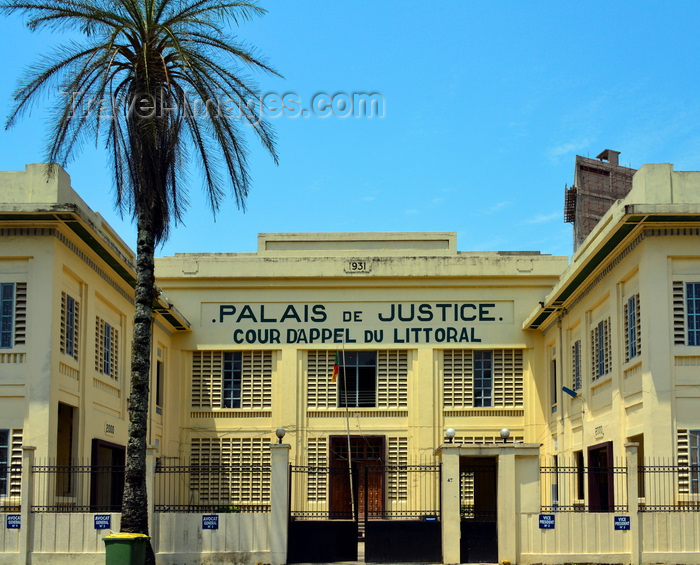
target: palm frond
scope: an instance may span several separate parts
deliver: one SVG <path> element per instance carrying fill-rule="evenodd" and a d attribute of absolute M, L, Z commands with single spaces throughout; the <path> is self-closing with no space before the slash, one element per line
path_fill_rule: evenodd
<path fill-rule="evenodd" d="M 240 69 L 279 75 L 252 47 L 241 44 L 226 32 L 227 27 L 266 13 L 257 1 L 183 0 L 84 0 L 6 1 L 0 1 L 0 13 L 26 15 L 29 29 L 74 29 L 84 34 L 84 43 L 71 42 L 49 54 L 29 69 L 20 82 L 6 126 L 10 127 L 56 88 L 65 93 L 53 105 L 47 159 L 64 164 L 74 157 L 87 139 L 103 140 L 112 161 L 117 206 L 123 213 L 148 215 L 159 241 L 166 238 L 171 223 L 181 222 L 187 205 L 190 167 L 196 167 L 202 176 L 205 193 L 212 212 L 217 212 L 229 185 L 237 205 L 244 210 L 250 182 L 246 136 L 253 134 L 277 162 L 274 131 L 259 112 L 261 102 L 257 86 Z"/>

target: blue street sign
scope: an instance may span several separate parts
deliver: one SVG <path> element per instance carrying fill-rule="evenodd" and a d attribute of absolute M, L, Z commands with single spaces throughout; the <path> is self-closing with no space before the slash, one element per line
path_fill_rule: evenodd
<path fill-rule="evenodd" d="M 630 530 L 630 516 L 614 516 L 614 530 Z"/>
<path fill-rule="evenodd" d="M 21 523 L 21 515 L 17 514 L 9 514 L 6 518 L 6 525 L 7 529 L 20 529 Z"/>
<path fill-rule="evenodd" d="M 102 514 L 98 515 L 94 515 L 94 529 L 98 530 L 109 529 L 111 528 L 111 516 L 108 514 Z"/>
<path fill-rule="evenodd" d="M 551 514 L 539 514 L 539 525 L 540 529 L 554 529 L 555 525 L 555 515 Z"/>
<path fill-rule="evenodd" d="M 202 529 L 218 530 L 219 525 L 219 515 L 202 515 Z"/>

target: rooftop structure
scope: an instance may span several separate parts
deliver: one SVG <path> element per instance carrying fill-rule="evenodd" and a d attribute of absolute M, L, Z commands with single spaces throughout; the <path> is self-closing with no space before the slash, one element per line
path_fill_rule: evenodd
<path fill-rule="evenodd" d="M 619 151 L 605 149 L 594 159 L 580 156 L 576 157 L 573 186 L 565 191 L 564 222 L 574 223 L 574 251 L 578 248 L 587 236 L 595 227 L 606 212 L 615 201 L 625 197 L 632 187 L 632 177 L 637 170 L 619 165 Z"/>

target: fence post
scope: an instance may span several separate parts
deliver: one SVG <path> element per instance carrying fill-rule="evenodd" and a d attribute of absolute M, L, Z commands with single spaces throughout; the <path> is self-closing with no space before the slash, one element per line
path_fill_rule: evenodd
<path fill-rule="evenodd" d="M 271 452 L 271 486 L 270 545 L 270 565 L 282 565 L 286 563 L 287 557 L 289 513 L 289 459 L 291 444 L 274 444 L 270 446 Z"/>
<path fill-rule="evenodd" d="M 33 516 L 31 509 L 33 502 L 33 468 L 34 467 L 36 446 L 22 446 L 22 474 L 21 505 L 19 552 L 19 563 L 24 564 L 30 562 L 29 555 L 32 552 L 34 523 Z"/>
<path fill-rule="evenodd" d="M 641 563 L 641 541 L 643 538 L 642 525 L 642 521 L 639 516 L 638 482 L 639 478 L 638 469 L 638 448 L 639 444 L 635 442 L 630 442 L 625 444 L 626 456 L 627 478 L 627 494 L 628 510 L 630 517 L 631 551 L 631 563 L 636 564 Z"/>
<path fill-rule="evenodd" d="M 442 467 L 441 502 L 441 523 L 442 529 L 443 563 L 449 564 L 454 563 L 460 563 L 461 559 L 460 550 L 461 537 L 460 478 L 460 446 L 451 444 L 442 444 L 439 449 L 441 455 Z"/>
<path fill-rule="evenodd" d="M 149 527 L 149 534 L 151 538 L 151 545 L 156 552 L 157 540 L 154 534 L 158 531 L 154 522 L 155 488 L 156 449 L 153 447 L 146 447 L 146 491 L 148 504 L 147 511 L 147 516 Z"/>
<path fill-rule="evenodd" d="M 516 453 L 515 444 L 504 444 L 500 446 L 498 459 L 497 492 L 502 494 L 497 497 L 497 519 L 498 558 L 502 561 L 516 562 L 518 555 L 519 522 L 518 518 L 516 497 L 519 490 L 516 481 Z M 502 493 L 513 493 L 512 496 L 503 496 Z"/>

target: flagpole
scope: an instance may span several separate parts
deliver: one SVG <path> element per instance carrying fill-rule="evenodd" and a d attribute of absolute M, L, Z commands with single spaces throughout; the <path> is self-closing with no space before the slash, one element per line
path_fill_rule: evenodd
<path fill-rule="evenodd" d="M 343 380 L 346 416 L 347 443 L 348 451 L 348 459 L 349 483 L 350 487 L 351 509 L 353 520 L 356 515 L 352 467 L 351 441 L 349 415 L 349 406 L 347 394 L 347 376 L 345 366 L 346 366 L 345 359 L 345 348 L 344 333 L 343 336 L 342 346 L 343 366 Z"/>

